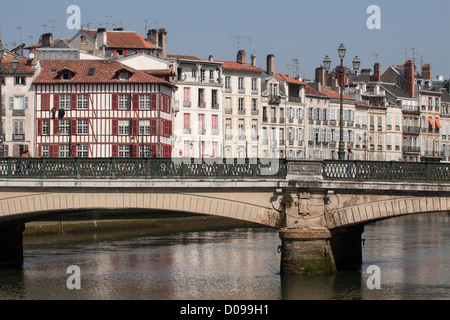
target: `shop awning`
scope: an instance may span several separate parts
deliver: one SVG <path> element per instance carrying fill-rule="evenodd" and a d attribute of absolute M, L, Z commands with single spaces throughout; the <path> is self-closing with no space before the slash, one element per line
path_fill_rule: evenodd
<path fill-rule="evenodd" d="M 440 122 L 438 118 L 435 118 L 435 122 L 437 127 L 440 128 L 441 128 L 441 126 Z"/>
<path fill-rule="evenodd" d="M 432 118 L 430 116 L 429 119 L 428 119 L 431 126 L 434 127 L 435 126 Z"/>

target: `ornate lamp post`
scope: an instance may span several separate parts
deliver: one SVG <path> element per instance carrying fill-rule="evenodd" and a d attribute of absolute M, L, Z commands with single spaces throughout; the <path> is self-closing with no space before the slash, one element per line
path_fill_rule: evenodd
<path fill-rule="evenodd" d="M 347 69 L 343 64 L 344 57 L 345 57 L 346 50 L 345 45 L 341 44 L 338 48 L 338 53 L 340 60 L 340 66 L 335 68 L 339 73 L 340 81 L 340 139 L 339 143 L 338 156 L 339 160 L 345 160 L 345 147 L 344 136 L 343 131 L 344 133 L 343 124 L 343 102 L 344 80 L 344 75 Z M 352 61 L 355 74 L 359 70 L 360 64 L 360 59 L 356 56 Z M 331 64 L 331 59 L 327 55 L 323 61 L 323 65 L 326 71 L 330 70 Z"/>

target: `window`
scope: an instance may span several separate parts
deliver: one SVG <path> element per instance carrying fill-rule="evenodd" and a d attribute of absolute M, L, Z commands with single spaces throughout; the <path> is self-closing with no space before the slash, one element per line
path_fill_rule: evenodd
<path fill-rule="evenodd" d="M 88 157 L 88 145 L 77 145 L 77 157 Z"/>
<path fill-rule="evenodd" d="M 140 120 L 139 123 L 139 134 L 142 135 L 149 135 L 150 133 L 150 120 Z"/>
<path fill-rule="evenodd" d="M 69 94 L 61 94 L 60 97 L 60 108 L 65 109 L 70 109 L 71 97 Z"/>
<path fill-rule="evenodd" d="M 231 77 L 229 76 L 225 76 L 225 89 L 229 91 L 231 90 Z"/>
<path fill-rule="evenodd" d="M 240 140 L 245 140 L 245 134 L 244 130 L 245 126 L 244 119 L 239 119 L 238 124 L 238 135 Z"/>
<path fill-rule="evenodd" d="M 218 143 L 217 141 L 213 141 L 212 144 L 212 152 L 211 157 L 213 157 L 214 158 L 219 156 L 219 150 Z"/>
<path fill-rule="evenodd" d="M 257 104 L 257 99 L 252 99 L 252 105 L 251 109 L 252 107 L 251 111 L 254 113 L 256 113 L 258 111 Z"/>
<path fill-rule="evenodd" d="M 151 155 L 151 146 L 147 145 L 142 145 L 140 146 L 140 150 L 139 157 L 142 158 L 149 158 Z"/>
<path fill-rule="evenodd" d="M 77 109 L 88 109 L 88 95 L 86 94 L 78 94 L 77 97 Z"/>
<path fill-rule="evenodd" d="M 184 88 L 184 100 L 182 101 L 186 102 L 190 102 L 190 88 Z"/>
<path fill-rule="evenodd" d="M 184 141 L 184 156 L 186 157 L 190 157 L 191 155 L 191 151 L 190 153 L 191 148 L 190 145 L 190 141 Z"/>
<path fill-rule="evenodd" d="M 218 115 L 212 115 L 212 130 L 218 130 Z"/>
<path fill-rule="evenodd" d="M 198 122 L 199 126 L 198 127 L 199 131 L 203 132 L 205 128 L 205 124 L 204 119 L 205 119 L 204 114 L 199 114 L 198 117 Z"/>
<path fill-rule="evenodd" d="M 200 106 L 204 106 L 204 89 L 199 89 L 198 94 L 198 105 Z"/>
<path fill-rule="evenodd" d="M 70 133 L 70 120 L 60 120 L 60 125 L 59 130 L 60 128 L 60 134 L 65 135 L 71 134 Z"/>
<path fill-rule="evenodd" d="M 70 145 L 60 145 L 59 149 L 60 149 L 59 153 L 59 157 L 61 158 L 65 158 L 70 157 L 69 146 Z"/>
<path fill-rule="evenodd" d="M 43 145 L 42 148 L 42 157 L 49 157 L 50 155 L 49 150 L 49 146 L 47 145 Z"/>
<path fill-rule="evenodd" d="M 244 91 L 245 87 L 244 89 L 244 79 L 243 77 L 239 77 L 238 80 L 238 89 L 240 92 Z"/>
<path fill-rule="evenodd" d="M 190 115 L 189 113 L 185 113 L 183 116 L 183 129 L 187 129 L 186 130 L 190 129 Z"/>
<path fill-rule="evenodd" d="M 123 158 L 129 158 L 130 156 L 130 146 L 128 145 L 119 145 L 118 148 L 118 157 Z"/>
<path fill-rule="evenodd" d="M 143 110 L 149 110 L 151 105 L 151 98 L 150 94 L 144 94 L 139 96 L 139 108 Z"/>
<path fill-rule="evenodd" d="M 251 90 L 254 92 L 258 90 L 257 85 L 257 78 L 252 78 L 251 81 Z"/>
<path fill-rule="evenodd" d="M 122 110 L 129 110 L 131 105 L 131 102 L 130 95 L 126 94 L 119 94 L 118 99 L 118 108 Z"/>
<path fill-rule="evenodd" d="M 90 133 L 89 132 L 88 121 L 87 119 L 80 119 L 82 120 L 77 120 L 77 134 L 81 134 L 81 135 Z"/>
<path fill-rule="evenodd" d="M 11 96 L 9 99 L 9 109 L 14 110 L 24 110 L 28 108 L 28 97 L 26 96 Z"/>
<path fill-rule="evenodd" d="M 130 121 L 128 120 L 118 120 L 118 131 L 119 135 L 129 135 L 130 133 Z"/>
<path fill-rule="evenodd" d="M 124 71 L 122 72 L 120 72 L 119 77 L 120 80 L 128 80 L 129 78 L 129 73 Z"/>
<path fill-rule="evenodd" d="M 15 85 L 26 85 L 26 78 L 24 77 L 15 77 Z"/>
<path fill-rule="evenodd" d="M 42 120 L 42 134 L 45 135 L 49 135 L 50 133 L 50 121 L 48 120 Z"/>
<path fill-rule="evenodd" d="M 238 111 L 239 113 L 243 113 L 245 112 L 244 107 L 244 98 L 239 98 L 238 101 Z"/>
<path fill-rule="evenodd" d="M 23 134 L 24 132 L 24 121 L 22 120 L 14 120 L 13 125 L 13 133 L 16 134 Z"/>

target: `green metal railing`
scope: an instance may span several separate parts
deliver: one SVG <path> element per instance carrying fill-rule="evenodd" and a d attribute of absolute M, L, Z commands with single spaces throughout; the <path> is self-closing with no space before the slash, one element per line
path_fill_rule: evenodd
<path fill-rule="evenodd" d="M 151 158 L 1 158 L 0 163 L 0 178 L 37 178 L 48 179 L 69 178 L 84 179 L 107 178 L 115 179 L 124 178 L 146 178 L 203 179 L 212 178 L 217 179 L 240 178 L 255 178 L 276 179 L 285 178 L 287 173 L 287 163 L 285 159 L 219 159 Z"/>
<path fill-rule="evenodd" d="M 322 175 L 325 180 L 329 180 L 368 181 L 389 181 L 394 182 L 398 181 L 407 182 L 450 182 L 450 163 L 407 162 L 390 162 L 368 161 L 348 161 L 324 160 L 322 167 Z"/>

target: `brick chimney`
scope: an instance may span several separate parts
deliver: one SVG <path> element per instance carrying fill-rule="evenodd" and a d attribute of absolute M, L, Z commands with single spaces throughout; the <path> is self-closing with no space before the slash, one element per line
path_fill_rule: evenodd
<path fill-rule="evenodd" d="M 424 64 L 422 67 L 422 78 L 425 80 L 430 80 L 432 79 L 432 75 L 431 66 L 430 64 Z"/>
<path fill-rule="evenodd" d="M 381 82 L 381 67 L 379 63 L 375 63 L 374 65 L 374 69 L 373 80 L 375 82 Z"/>
<path fill-rule="evenodd" d="M 256 67 L 256 56 L 255 54 L 251 54 L 251 66 Z"/>
<path fill-rule="evenodd" d="M 341 87 L 341 75 L 338 69 L 340 68 L 337 68 L 336 71 L 335 76 L 338 81 L 338 86 Z M 346 72 L 344 72 L 342 78 L 344 88 L 345 86 L 346 88 L 347 84 Z"/>
<path fill-rule="evenodd" d="M 315 69 L 315 82 L 320 84 L 322 87 L 326 86 L 326 75 L 325 68 L 321 66 Z"/>
<path fill-rule="evenodd" d="M 405 75 L 407 83 L 406 84 L 406 89 L 409 94 L 413 97 L 415 96 L 415 67 L 412 60 L 408 60 L 405 64 Z"/>
<path fill-rule="evenodd" d="M 273 75 L 275 74 L 275 58 L 273 54 L 269 54 L 268 56 L 267 54 L 267 73 L 272 76 Z"/>
<path fill-rule="evenodd" d="M 158 44 L 161 49 L 162 49 L 160 57 L 165 58 L 167 55 L 167 33 L 165 29 L 164 28 L 160 28 L 158 32 Z"/>
<path fill-rule="evenodd" d="M 237 54 L 237 62 L 241 64 L 246 64 L 247 62 L 246 54 L 245 50 L 239 50 Z"/>
<path fill-rule="evenodd" d="M 42 47 L 49 47 L 51 46 L 53 41 L 53 37 L 52 33 L 45 33 L 47 34 L 42 34 L 41 37 L 40 42 Z"/>

